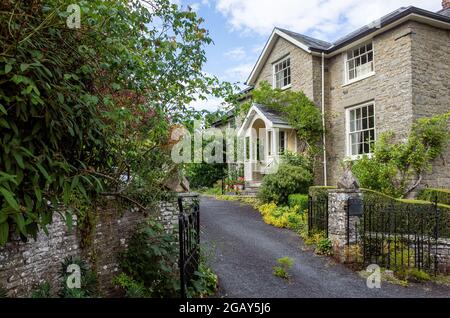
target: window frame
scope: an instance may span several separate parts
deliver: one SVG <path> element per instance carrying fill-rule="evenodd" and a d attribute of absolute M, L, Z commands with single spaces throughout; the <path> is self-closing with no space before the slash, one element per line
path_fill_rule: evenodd
<path fill-rule="evenodd" d="M 287 145 L 288 147 L 287 138 L 287 132 L 284 130 L 279 130 L 278 133 L 278 147 L 277 151 L 278 155 L 284 155 L 287 151 Z M 284 142 L 283 144 L 284 152 L 281 152 L 281 133 L 285 134 L 284 135 Z"/>
<path fill-rule="evenodd" d="M 279 72 L 276 72 L 276 66 L 281 64 L 286 61 L 289 60 L 289 65 L 286 69 L 289 69 L 289 84 L 285 85 L 281 87 L 278 87 L 278 89 L 284 90 L 292 87 L 292 62 L 289 54 L 286 56 L 278 60 L 272 64 L 272 88 L 277 89 L 277 84 L 276 77 L 277 73 L 284 72 L 285 69 L 280 70 Z M 283 78 L 283 85 L 284 83 L 284 76 Z"/>
<path fill-rule="evenodd" d="M 374 133 L 374 143 L 377 139 L 377 129 L 376 110 L 376 106 L 375 101 L 371 101 L 345 108 L 345 121 L 346 121 L 345 125 L 346 129 L 345 130 L 346 152 L 346 158 L 350 160 L 359 160 L 362 156 L 366 155 L 370 158 L 374 153 L 370 152 L 366 154 L 361 154 L 353 155 L 352 152 L 351 134 L 355 132 L 350 132 L 350 112 L 357 109 L 361 109 L 368 106 L 373 105 L 373 117 L 374 127 L 373 126 Z M 360 131 L 369 131 L 372 129 L 370 128 Z"/>
<path fill-rule="evenodd" d="M 373 40 L 368 41 L 358 45 L 354 46 L 343 53 L 344 61 L 344 86 L 363 80 L 374 75 L 375 75 L 375 54 L 376 56 L 375 48 Z M 367 56 L 372 51 L 372 71 L 359 76 L 352 79 L 350 79 L 350 75 L 349 60 L 355 60 L 354 56 L 349 59 L 348 57 L 349 52 L 353 51 L 357 49 L 361 49 L 361 47 L 369 45 L 370 43 L 372 46 L 372 50 L 368 51 L 366 50 L 364 54 L 356 56 L 360 58 L 363 56 Z M 356 65 L 354 69 L 356 71 Z"/>

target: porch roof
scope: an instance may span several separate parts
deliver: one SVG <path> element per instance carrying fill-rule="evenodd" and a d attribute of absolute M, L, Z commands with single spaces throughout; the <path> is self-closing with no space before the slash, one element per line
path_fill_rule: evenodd
<path fill-rule="evenodd" d="M 272 110 L 262 105 L 258 104 L 254 104 L 255 107 L 259 109 L 262 114 L 271 122 L 276 125 L 289 125 L 288 122 L 281 117 L 281 113 L 274 110 Z"/>

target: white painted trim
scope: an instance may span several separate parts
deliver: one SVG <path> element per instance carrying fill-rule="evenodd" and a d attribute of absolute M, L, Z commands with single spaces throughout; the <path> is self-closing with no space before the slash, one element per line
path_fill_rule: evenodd
<path fill-rule="evenodd" d="M 369 40 L 371 41 L 364 42 L 360 44 L 353 46 L 343 53 L 344 59 L 344 83 L 342 87 L 358 82 L 372 76 L 376 74 L 375 65 L 375 60 L 376 56 L 375 47 L 373 39 Z M 363 45 L 365 45 L 369 44 L 370 42 L 372 45 L 372 53 L 373 57 L 372 59 L 373 67 L 373 71 L 358 77 L 351 80 L 349 80 L 348 58 L 348 51 L 355 50 L 353 49 L 359 48 Z"/>
<path fill-rule="evenodd" d="M 266 61 L 273 48 L 278 37 L 280 37 L 290 42 L 299 48 L 303 50 L 308 53 L 312 53 L 308 46 L 288 35 L 280 30 L 275 28 L 272 33 L 256 63 L 251 73 L 246 82 L 247 85 L 254 85 L 255 78 L 257 74 L 259 74 L 264 62 Z"/>
<path fill-rule="evenodd" d="M 268 119 L 256 106 L 252 106 L 248 112 L 246 117 L 238 131 L 238 136 L 242 136 L 247 131 L 244 131 L 244 127 L 249 126 L 247 125 L 249 122 L 250 118 L 253 113 L 253 111 L 264 121 L 266 128 L 266 129 L 275 128 L 273 127 L 291 129 L 293 128 L 289 125 L 275 124 Z M 251 127 L 256 119 L 253 119 L 250 126 L 248 127 Z"/>
<path fill-rule="evenodd" d="M 377 139 L 377 131 L 376 108 L 376 104 L 374 100 L 366 102 L 345 108 L 345 143 L 346 147 L 345 160 L 348 161 L 352 161 L 360 159 L 363 155 L 351 155 L 350 131 L 350 111 L 356 109 L 364 107 L 364 106 L 373 105 L 374 113 L 374 124 L 375 142 Z M 365 155 L 370 157 L 374 154 L 370 153 Z"/>

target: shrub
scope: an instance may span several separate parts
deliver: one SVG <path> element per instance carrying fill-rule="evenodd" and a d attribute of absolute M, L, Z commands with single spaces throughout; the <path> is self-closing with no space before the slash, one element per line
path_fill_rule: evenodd
<path fill-rule="evenodd" d="M 286 256 L 277 260 L 278 265 L 280 266 L 274 266 L 273 269 L 273 274 L 278 277 L 285 279 L 289 279 L 289 275 L 288 271 L 290 270 L 293 265 L 294 261 L 290 258 Z"/>
<path fill-rule="evenodd" d="M 189 287 L 187 291 L 187 297 L 208 297 L 212 296 L 216 293 L 218 285 L 218 277 L 210 268 L 206 266 L 205 262 L 206 261 L 202 259 L 199 265 L 198 271 L 196 272 L 192 281 L 192 287 Z"/>
<path fill-rule="evenodd" d="M 316 246 L 315 253 L 321 255 L 326 255 L 328 256 L 332 254 L 332 243 L 330 239 L 328 238 L 323 238 L 319 240 Z"/>
<path fill-rule="evenodd" d="M 290 207 L 295 207 L 295 206 L 299 207 L 299 211 L 303 212 L 304 211 L 308 209 L 308 195 L 300 194 L 293 194 L 288 196 L 288 202 Z"/>
<path fill-rule="evenodd" d="M 287 207 L 279 207 L 274 203 L 270 203 L 259 206 L 259 210 L 263 217 L 264 222 L 270 225 L 280 228 L 286 228 L 291 230 L 298 231 L 302 230 L 306 225 L 305 215 L 298 214 L 298 208 L 296 207 L 291 208 Z"/>
<path fill-rule="evenodd" d="M 438 189 L 429 188 L 422 190 L 418 196 L 418 199 L 433 202 L 437 199 L 437 202 L 442 204 L 449 205 L 450 205 L 450 189 Z"/>
<path fill-rule="evenodd" d="M 313 176 L 310 170 L 302 166 L 296 166 L 284 163 L 280 165 L 277 173 L 268 175 L 264 177 L 263 181 L 258 194 L 258 198 L 265 203 L 274 202 L 277 204 L 287 205 L 289 195 L 297 193 L 307 193 L 308 187 L 312 184 Z"/>
<path fill-rule="evenodd" d="M 414 268 L 413 269 L 409 269 L 407 272 L 407 280 L 413 282 L 421 282 L 430 281 L 431 279 L 430 275 L 427 273 L 421 270 Z"/>
<path fill-rule="evenodd" d="M 187 164 L 185 168 L 186 176 L 190 184 L 190 187 L 194 189 L 205 187 L 210 188 L 214 187 L 215 183 L 220 179 L 226 175 L 226 165 L 224 164 L 193 163 Z"/>
<path fill-rule="evenodd" d="M 313 199 L 322 201 L 323 200 L 327 200 L 328 198 L 328 190 L 332 189 L 336 189 L 336 187 L 328 186 L 311 186 L 313 187 L 309 187 L 309 191 L 308 192 L 309 194 Z"/>
<path fill-rule="evenodd" d="M 165 232 L 163 225 L 150 219 L 145 226 L 134 234 L 131 239 L 127 250 L 119 255 L 119 263 L 123 271 L 130 279 L 126 281 L 124 275 L 121 281 L 125 287 L 132 287 L 133 290 L 126 289 L 127 293 L 134 294 L 140 285 L 145 287 L 145 295 L 152 297 L 174 297 L 178 296 L 179 288 L 179 280 L 177 270 L 178 247 L 176 243 L 177 239 L 176 235 Z"/>
<path fill-rule="evenodd" d="M 352 163 L 351 168 L 353 172 L 358 179 L 362 187 L 382 192 L 389 195 L 397 197 L 408 197 L 416 188 L 420 186 L 424 173 L 432 170 L 432 161 L 439 157 L 443 152 L 450 137 L 447 127 L 448 121 L 450 117 L 450 112 L 429 118 L 422 118 L 415 121 L 406 142 L 395 142 L 393 132 L 382 133 L 372 147 L 373 156 L 370 158 L 364 155 L 363 158 Z"/>

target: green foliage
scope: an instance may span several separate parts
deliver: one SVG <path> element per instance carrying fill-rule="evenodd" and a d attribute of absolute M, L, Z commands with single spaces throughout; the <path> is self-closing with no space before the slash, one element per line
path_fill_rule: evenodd
<path fill-rule="evenodd" d="M 330 239 L 328 238 L 323 238 L 318 241 L 315 249 L 315 253 L 319 255 L 326 255 L 328 256 L 332 254 L 332 243 Z"/>
<path fill-rule="evenodd" d="M 274 203 L 267 204 L 258 205 L 258 209 L 263 217 L 264 222 L 273 226 L 281 228 L 286 228 L 298 232 L 302 231 L 307 225 L 306 220 L 306 214 L 299 214 L 299 210 L 297 206 L 291 207 L 279 207 Z"/>
<path fill-rule="evenodd" d="M 431 170 L 431 165 L 432 161 L 441 155 L 447 144 L 450 134 L 447 129 L 447 123 L 450 116 L 450 111 L 446 114 L 417 120 L 414 124 L 406 142 L 393 142 L 394 134 L 389 132 L 380 135 L 373 147 L 373 157 L 364 156 L 359 160 L 355 162 L 351 165 L 351 169 L 360 182 L 361 186 L 369 189 L 376 190 L 395 197 L 406 197 L 420 185 L 424 172 Z"/>
<path fill-rule="evenodd" d="M 3 298 L 7 298 L 8 296 L 7 290 L 5 289 L 1 286 L 0 287 L 0 299 Z"/>
<path fill-rule="evenodd" d="M 185 168 L 186 177 L 189 181 L 191 187 L 195 189 L 205 187 L 209 188 L 213 187 L 216 182 L 220 179 L 226 175 L 226 165 L 222 164 L 195 163 L 194 163 L 190 164 L 187 164 Z"/>
<path fill-rule="evenodd" d="M 173 171 L 167 147 L 170 124 L 183 121 L 185 115 L 191 113 L 186 107 L 196 94 L 200 100 L 211 94 L 218 96 L 230 93 L 232 87 L 204 74 L 201 70 L 206 60 L 204 47 L 213 41 L 202 26 L 203 20 L 190 10 L 182 11 L 168 0 L 138 1 L 125 1 L 81 0 L 76 3 L 82 8 L 81 30 L 69 29 L 65 23 L 69 14 L 66 9 L 73 1 L 68 0 L 22 1 L 5 0 L 0 3 L 0 18 L 8 23 L 0 24 L 0 135 L 0 245 L 4 245 L 13 230 L 22 237 L 35 236 L 41 227 L 46 232 L 46 227 L 52 220 L 53 208 L 61 204 L 70 205 L 70 193 L 79 192 L 87 202 L 94 202 L 100 195 L 115 196 L 122 205 L 136 205 L 142 209 L 156 203 L 166 192 L 161 185 Z M 73 218 L 70 213 L 65 216 L 69 226 Z"/>
<path fill-rule="evenodd" d="M 286 256 L 277 260 L 278 266 L 274 266 L 273 269 L 273 274 L 278 277 L 288 280 L 290 276 L 289 275 L 289 271 L 292 267 L 294 263 L 294 262 L 291 258 Z"/>
<path fill-rule="evenodd" d="M 313 187 L 309 187 L 308 194 L 315 200 L 320 200 L 318 201 L 328 200 L 328 190 L 332 189 L 336 189 L 336 187 L 328 186 L 311 186 Z"/>
<path fill-rule="evenodd" d="M 49 283 L 47 282 L 43 282 L 34 288 L 31 293 L 31 298 L 52 298 L 53 296 L 51 291 L 51 287 Z"/>
<path fill-rule="evenodd" d="M 187 293 L 187 297 L 199 297 L 201 298 L 214 296 L 217 290 L 218 286 L 218 276 L 208 267 L 206 265 L 204 260 L 201 260 L 198 271 L 195 272 L 193 280 L 191 282 L 192 286 L 188 288 Z"/>
<path fill-rule="evenodd" d="M 125 292 L 125 297 L 128 298 L 149 298 L 150 296 L 148 289 L 145 287 L 143 283 L 140 283 L 136 281 L 131 277 L 125 274 L 125 273 L 121 273 L 113 279 L 113 283 L 117 285 L 122 288 Z"/>
<path fill-rule="evenodd" d="M 176 235 L 167 233 L 161 223 L 151 220 L 149 220 L 144 228 L 134 234 L 130 241 L 128 249 L 119 256 L 119 263 L 124 273 L 135 282 L 135 286 L 141 286 L 145 287 L 145 293 L 150 297 L 158 298 L 169 297 L 177 297 L 179 293 L 179 278 L 177 272 L 178 246 L 176 243 L 178 240 Z"/>
<path fill-rule="evenodd" d="M 426 201 L 433 202 L 437 199 L 437 202 L 442 204 L 449 205 L 450 205 L 450 189 L 441 189 L 427 188 L 422 190 L 418 196 L 418 199 Z"/>
<path fill-rule="evenodd" d="M 65 298 L 83 298 L 96 297 L 98 294 L 98 282 L 97 278 L 96 273 L 91 270 L 86 262 L 80 258 L 75 256 L 70 257 L 66 257 L 61 265 L 61 269 L 59 273 L 60 278 L 62 283 L 61 288 L 59 293 L 60 297 Z M 68 267 L 73 264 L 78 265 L 80 269 L 81 279 L 81 288 L 70 288 L 67 286 L 67 282 L 72 272 L 68 271 Z"/>
<path fill-rule="evenodd" d="M 303 152 L 316 153 L 320 149 L 316 146 L 320 142 L 323 132 L 322 117 L 319 109 L 303 92 L 299 92 L 288 90 L 273 89 L 271 85 L 267 82 L 262 82 L 260 86 L 252 91 L 252 102 L 263 105 L 269 108 L 280 112 L 290 125 L 297 130 L 300 143 L 303 148 Z M 249 109 L 249 102 L 241 109 L 244 111 Z"/>
<path fill-rule="evenodd" d="M 289 155 L 284 157 L 285 161 L 281 163 L 276 173 L 267 175 L 264 178 L 258 193 L 258 198 L 265 203 L 274 202 L 281 205 L 287 205 L 288 201 L 289 195 L 299 193 L 307 193 L 310 185 L 312 184 L 313 180 L 312 170 L 308 160 L 304 159 L 292 159 L 302 157 L 298 156 Z"/>
<path fill-rule="evenodd" d="M 295 206 L 299 207 L 299 211 L 302 212 L 303 212 L 308 209 L 308 195 L 300 194 L 293 194 L 288 196 L 288 203 L 290 207 L 295 207 Z"/>

